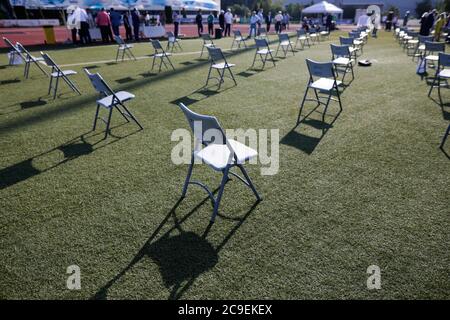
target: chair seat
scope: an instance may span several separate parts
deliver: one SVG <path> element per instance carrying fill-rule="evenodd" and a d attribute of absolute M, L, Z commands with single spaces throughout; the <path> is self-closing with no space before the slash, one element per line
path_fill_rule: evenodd
<path fill-rule="evenodd" d="M 215 47 L 215 45 L 210 43 L 206 43 L 208 44 L 204 44 L 204 47 L 208 47 L 213 48 Z"/>
<path fill-rule="evenodd" d="M 362 45 L 363 43 L 364 45 L 364 42 L 360 40 L 354 40 L 354 42 L 353 43 L 358 46 Z"/>
<path fill-rule="evenodd" d="M 236 41 L 245 41 L 245 39 L 243 37 L 239 36 L 234 39 Z"/>
<path fill-rule="evenodd" d="M 36 57 L 32 56 L 28 58 L 27 57 L 26 62 L 30 62 L 37 61 L 35 62 L 44 61 L 44 58 L 40 57 Z"/>
<path fill-rule="evenodd" d="M 307 40 L 307 37 L 305 36 L 302 36 L 298 37 L 298 40 Z"/>
<path fill-rule="evenodd" d="M 450 69 L 445 69 L 441 71 L 438 76 L 441 78 L 445 78 L 450 79 Z"/>
<path fill-rule="evenodd" d="M 320 78 L 311 84 L 310 87 L 316 89 L 320 90 L 329 91 L 333 89 L 334 85 L 334 80 L 326 78 Z M 342 84 L 342 81 L 336 80 L 336 83 L 338 86 Z"/>
<path fill-rule="evenodd" d="M 286 41 L 288 40 L 280 42 L 280 45 L 283 46 L 288 46 L 294 44 L 290 41 Z"/>
<path fill-rule="evenodd" d="M 418 44 L 419 42 L 419 40 L 415 39 L 411 40 L 408 40 L 408 44 Z"/>
<path fill-rule="evenodd" d="M 172 43 L 179 42 L 179 39 L 173 37 L 169 37 L 168 40 L 168 41 Z"/>
<path fill-rule="evenodd" d="M 421 44 L 418 48 L 418 50 L 424 51 L 426 48 L 424 44 L 422 46 Z"/>
<path fill-rule="evenodd" d="M 211 144 L 201 150 L 194 153 L 195 158 L 199 159 L 210 166 L 214 169 L 218 171 L 222 170 L 229 164 L 235 163 L 234 158 L 229 161 L 230 155 L 230 151 L 227 145 L 215 144 Z M 257 151 L 237 141 L 229 139 L 229 143 L 235 152 L 238 164 L 242 164 L 246 161 L 251 159 L 257 156 Z"/>
<path fill-rule="evenodd" d="M 349 49 L 350 53 L 354 53 L 354 52 L 358 51 L 358 48 L 353 47 L 349 47 Z"/>
<path fill-rule="evenodd" d="M 311 35 L 310 33 L 310 37 L 317 37 L 317 34 L 316 33 L 312 33 Z"/>
<path fill-rule="evenodd" d="M 171 56 L 171 53 L 169 52 L 165 53 L 159 53 L 153 55 L 156 57 L 160 57 Z"/>
<path fill-rule="evenodd" d="M 333 60 L 333 64 L 342 65 L 347 65 L 352 61 L 348 58 L 342 57 L 340 57 Z"/>
<path fill-rule="evenodd" d="M 320 35 L 325 36 L 329 35 L 330 34 L 326 31 L 322 31 L 321 33 L 320 31 Z"/>
<path fill-rule="evenodd" d="M 116 96 L 120 101 L 120 102 L 124 102 L 131 99 L 135 98 L 135 95 L 125 91 L 120 91 L 115 94 Z M 101 105 L 104 107 L 108 108 L 114 106 L 112 105 L 113 95 L 110 95 L 98 100 L 97 99 L 97 104 Z M 118 104 L 116 100 L 114 105 Z"/>
<path fill-rule="evenodd" d="M 127 44 L 125 45 L 121 45 L 119 46 L 119 50 L 122 50 L 129 49 L 133 48 L 133 45 Z"/>
<path fill-rule="evenodd" d="M 439 56 L 433 55 L 429 55 L 424 59 L 432 61 L 437 61 L 439 60 Z"/>
<path fill-rule="evenodd" d="M 62 74 L 66 76 L 77 74 L 77 72 L 72 70 L 65 70 L 61 72 L 63 73 Z M 51 77 L 59 77 L 63 76 L 61 74 L 57 72 L 53 72 L 52 74 L 51 72 Z"/>
<path fill-rule="evenodd" d="M 257 53 L 258 54 L 259 54 L 263 55 L 268 54 L 274 51 L 270 49 L 260 49 L 262 50 L 258 50 Z"/>
<path fill-rule="evenodd" d="M 234 64 L 229 64 L 222 62 L 223 63 L 214 64 L 210 67 L 217 69 L 224 69 L 228 67 L 233 67 L 236 65 Z"/>

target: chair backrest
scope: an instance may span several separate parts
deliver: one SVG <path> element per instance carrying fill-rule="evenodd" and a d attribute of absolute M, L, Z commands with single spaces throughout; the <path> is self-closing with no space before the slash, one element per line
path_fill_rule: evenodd
<path fill-rule="evenodd" d="M 269 46 L 269 45 L 266 39 L 262 38 L 264 39 L 259 38 L 255 38 L 255 42 L 257 49 L 257 50 L 261 48 L 268 48 Z"/>
<path fill-rule="evenodd" d="M 59 72 L 61 71 L 59 67 L 49 55 L 41 51 L 40 53 L 42 56 L 44 60 L 47 65 L 48 66 L 53 68 L 51 69 L 57 70 Z"/>
<path fill-rule="evenodd" d="M 207 41 L 212 42 L 212 40 L 211 36 L 207 33 L 202 33 L 201 36 L 202 40 L 203 38 L 204 43 L 205 43 L 209 42 Z"/>
<path fill-rule="evenodd" d="M 445 48 L 446 44 L 441 42 L 431 42 L 427 41 L 426 43 L 425 41 L 425 50 L 428 52 L 445 52 Z"/>
<path fill-rule="evenodd" d="M 348 35 L 349 33 L 349 38 L 357 39 L 358 38 L 362 35 L 361 34 L 358 30 L 357 32 L 349 32 Z"/>
<path fill-rule="evenodd" d="M 240 31 L 241 30 L 233 30 L 233 35 L 234 33 L 235 38 L 238 37 L 242 37 L 242 35 Z"/>
<path fill-rule="evenodd" d="M 433 42 L 434 37 L 432 36 L 424 36 L 420 35 L 418 36 L 419 42 L 419 43 L 424 44 L 426 42 Z"/>
<path fill-rule="evenodd" d="M 440 52 L 439 55 L 439 66 L 448 67 L 450 67 L 450 54 L 445 54 L 447 53 Z"/>
<path fill-rule="evenodd" d="M 340 44 L 343 45 L 348 45 L 353 46 L 354 42 L 354 39 L 352 38 L 340 37 Z"/>
<path fill-rule="evenodd" d="M 155 51 L 159 52 L 157 51 L 164 51 L 164 50 L 160 42 L 158 41 L 160 40 L 156 40 L 150 39 L 150 41 L 152 45 L 155 50 Z"/>
<path fill-rule="evenodd" d="M 7 46 L 11 47 L 13 50 L 18 51 L 18 48 L 14 45 L 13 45 L 11 41 L 5 37 L 3 37 L 3 41 L 5 42 Z"/>
<path fill-rule="evenodd" d="M 16 43 L 16 47 L 18 50 L 19 51 L 25 54 L 30 58 L 34 57 L 29 53 L 29 52 L 21 43 L 17 42 Z"/>
<path fill-rule="evenodd" d="M 217 48 L 207 47 L 208 52 L 212 63 L 215 64 L 223 60 L 225 63 L 226 61 L 226 59 L 221 49 L 219 48 Z"/>
<path fill-rule="evenodd" d="M 298 37 L 302 36 L 306 36 L 306 31 L 303 29 L 298 29 L 297 31 L 297 35 Z"/>
<path fill-rule="evenodd" d="M 178 105 L 185 115 L 196 140 L 200 143 L 204 145 L 215 144 L 227 144 L 227 139 L 221 126 L 216 118 L 212 116 L 202 115 L 194 112 L 187 107 L 182 103 Z"/>
<path fill-rule="evenodd" d="M 117 44 L 122 45 L 126 44 L 125 43 L 125 42 L 120 35 L 115 35 L 114 38 Z"/>
<path fill-rule="evenodd" d="M 331 50 L 333 57 L 343 57 L 350 58 L 351 54 L 350 53 L 349 46 L 345 45 L 338 46 L 338 45 L 331 44 Z"/>
<path fill-rule="evenodd" d="M 407 35 L 413 38 L 417 38 L 419 36 L 419 32 L 410 31 L 409 30 L 407 34 L 409 34 Z"/>
<path fill-rule="evenodd" d="M 306 59 L 307 64 L 309 72 L 311 77 L 329 78 L 333 78 L 335 81 L 335 75 L 333 70 L 333 66 L 332 62 L 328 62 L 322 63 L 323 62 L 318 62 L 308 59 Z"/>
<path fill-rule="evenodd" d="M 167 31 L 166 36 L 167 34 L 167 38 L 171 39 L 169 38 L 175 38 L 175 36 L 173 32 L 171 31 Z"/>
<path fill-rule="evenodd" d="M 258 30 L 259 34 L 264 36 L 268 33 L 267 32 L 266 28 L 262 27 L 261 26 Z"/>
<path fill-rule="evenodd" d="M 286 33 L 279 33 L 278 36 L 280 42 L 285 41 L 289 41 L 289 35 Z"/>
<path fill-rule="evenodd" d="M 101 94 L 106 96 L 109 95 L 114 94 L 114 92 L 106 83 L 99 73 L 91 74 L 87 68 L 83 68 L 90 81 L 95 90 Z"/>

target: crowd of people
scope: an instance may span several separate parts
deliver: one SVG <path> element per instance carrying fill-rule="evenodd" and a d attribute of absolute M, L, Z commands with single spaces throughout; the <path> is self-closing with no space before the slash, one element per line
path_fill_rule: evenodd
<path fill-rule="evenodd" d="M 450 27 L 450 15 L 444 12 L 440 13 L 435 9 L 433 9 L 423 14 L 420 20 L 420 35 L 425 36 L 429 36 L 434 30 L 434 34 L 433 34 L 435 41 L 440 41 L 442 36 L 443 30 Z M 449 40 L 445 39 L 447 41 Z"/>

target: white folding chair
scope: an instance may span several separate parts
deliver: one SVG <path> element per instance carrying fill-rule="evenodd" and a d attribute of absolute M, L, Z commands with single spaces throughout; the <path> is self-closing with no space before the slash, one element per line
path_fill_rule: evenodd
<path fill-rule="evenodd" d="M 39 68 L 41 72 L 47 76 L 48 76 L 48 73 L 44 70 L 40 64 L 41 61 L 44 61 L 44 58 L 40 57 L 35 57 L 32 55 L 30 53 L 23 45 L 18 42 L 17 41 L 16 45 L 18 49 L 19 50 L 24 54 L 25 58 L 24 60 L 25 62 L 24 77 L 28 78 L 31 64 L 35 65 Z"/>
<path fill-rule="evenodd" d="M 293 55 L 295 55 L 295 52 L 293 46 L 293 42 L 291 42 L 288 34 L 286 33 L 282 33 L 278 34 L 279 41 L 275 56 L 278 56 L 279 49 L 281 48 L 284 54 L 284 57 L 286 57 L 290 47 L 290 49 Z"/>
<path fill-rule="evenodd" d="M 182 198 L 186 196 L 189 184 L 199 186 L 205 190 L 212 201 L 214 208 L 210 221 L 214 222 L 218 212 L 226 183 L 230 180 L 230 175 L 236 177 L 251 189 L 258 201 L 262 200 L 245 169 L 243 165 L 247 161 L 256 157 L 258 152 L 237 141 L 227 138 L 224 131 L 215 117 L 198 114 L 192 111 L 180 102 L 179 106 L 185 115 L 195 138 L 195 146 L 192 154 L 187 176 L 183 187 Z M 215 171 L 222 173 L 221 183 L 216 198 L 206 185 L 198 181 L 191 180 L 195 160 L 206 164 Z M 237 166 L 243 175 L 242 177 L 230 170 Z"/>
<path fill-rule="evenodd" d="M 306 101 L 313 101 L 317 103 L 317 106 L 322 105 L 326 106 L 322 115 L 322 121 L 325 125 L 325 116 L 329 105 L 332 100 L 338 102 L 341 111 L 343 110 L 340 97 L 339 86 L 343 83 L 336 79 L 333 63 L 331 62 L 322 63 L 307 59 L 306 60 L 310 76 L 306 91 L 302 100 L 297 121 L 297 126 L 301 121 L 301 115 Z M 310 89 L 314 90 L 315 99 L 311 99 L 307 98 Z M 337 99 L 332 98 L 333 93 L 337 95 Z M 320 96 L 319 94 L 328 94 L 324 96 Z M 320 99 L 326 99 L 325 103 Z"/>
<path fill-rule="evenodd" d="M 361 53 L 363 53 L 363 51 L 365 43 L 363 37 L 361 37 L 361 33 L 359 32 L 349 32 L 349 38 L 353 38 L 353 46 L 360 49 Z"/>
<path fill-rule="evenodd" d="M 273 50 L 271 49 L 270 48 L 268 43 L 266 39 L 262 38 L 255 38 L 256 50 L 255 54 L 251 68 L 253 68 L 257 57 L 258 55 L 260 59 L 263 64 L 262 69 L 264 69 L 266 63 L 269 58 L 273 63 L 274 66 L 276 66 L 274 58 L 272 54 Z"/>
<path fill-rule="evenodd" d="M 450 78 L 450 54 L 446 54 L 441 52 L 439 52 L 438 58 L 438 62 L 436 68 L 436 72 L 428 94 L 429 98 L 430 97 L 434 88 L 436 87 L 438 88 L 438 92 L 439 100 L 442 107 L 443 102 L 442 98 L 441 93 L 442 82 L 444 82 L 444 86 L 448 88 L 449 86 L 448 81 Z"/>
<path fill-rule="evenodd" d="M 337 77 L 341 71 L 343 74 L 342 81 L 344 84 L 346 74 L 351 72 L 352 76 L 352 82 L 355 78 L 354 73 L 354 65 L 355 61 L 352 57 L 352 55 L 350 52 L 349 46 L 343 45 L 345 46 L 339 46 L 331 44 L 332 60 L 336 73 Z"/>
<path fill-rule="evenodd" d="M 439 53 L 445 53 L 446 45 L 445 43 L 441 42 L 425 42 L 425 51 L 424 55 L 426 62 L 431 64 L 433 67 L 439 60 Z"/>
<path fill-rule="evenodd" d="M 231 68 L 235 66 L 235 64 L 229 64 L 226 59 L 221 49 L 219 48 L 215 48 L 207 47 L 209 54 L 210 58 L 210 62 L 211 62 L 205 87 L 207 87 L 210 79 L 218 79 L 218 90 L 224 81 L 225 75 L 225 71 L 228 71 L 232 80 L 233 80 L 235 85 L 237 85 L 237 83 L 232 72 Z M 218 72 L 219 78 L 211 76 L 211 73 L 214 68 Z"/>
<path fill-rule="evenodd" d="M 120 35 L 115 35 L 114 37 L 116 42 L 118 45 L 116 55 L 116 62 L 117 62 L 121 51 L 122 53 L 121 62 L 122 60 L 123 63 L 125 54 L 127 55 L 129 59 L 133 59 L 136 60 L 136 58 L 130 49 L 134 47 L 132 46 L 134 45 L 128 44 L 124 41 Z"/>
<path fill-rule="evenodd" d="M 358 54 L 358 52 L 362 49 L 356 45 L 355 44 L 354 38 L 346 37 L 340 37 L 340 43 L 341 45 L 345 45 L 349 47 L 350 52 L 352 56 L 356 61 Z"/>
<path fill-rule="evenodd" d="M 123 117 L 127 122 L 130 122 L 129 118 L 131 118 L 139 127 L 142 131 L 143 128 L 135 117 L 124 104 L 125 102 L 135 98 L 135 95 L 125 91 L 114 92 L 110 87 L 104 80 L 99 73 L 94 74 L 90 73 L 88 69 L 85 68 L 84 70 L 88 77 L 91 83 L 94 88 L 102 97 L 96 101 L 97 103 L 96 113 L 94 118 L 93 131 L 96 130 L 97 120 L 99 119 L 103 121 L 106 125 L 106 129 L 104 138 L 106 139 L 110 131 L 110 126 L 113 109 L 116 109 Z M 106 109 L 109 111 L 107 119 L 99 117 L 100 106 Z"/>
<path fill-rule="evenodd" d="M 245 43 L 245 39 L 242 35 L 240 30 L 233 30 L 234 37 L 232 43 L 231 50 L 233 50 L 235 44 L 237 44 L 237 48 L 240 49 L 241 47 L 241 43 L 243 43 L 245 48 L 247 48 L 246 41 Z"/>
<path fill-rule="evenodd" d="M 180 39 L 176 38 L 173 32 L 169 31 L 167 33 L 168 42 L 167 43 L 166 50 L 169 51 L 169 49 L 172 53 L 174 49 L 178 46 L 179 50 L 182 51 L 182 48 L 180 43 Z"/>
<path fill-rule="evenodd" d="M 303 50 L 306 44 L 309 48 L 311 47 L 309 35 L 307 33 L 304 29 L 298 29 L 297 32 L 297 38 L 296 43 L 294 48 L 297 49 L 297 46 L 299 42 L 301 46 L 301 50 Z"/>
<path fill-rule="evenodd" d="M 50 94 L 53 88 L 53 98 L 55 100 L 58 88 L 59 80 L 61 77 L 71 89 L 81 95 L 80 90 L 76 86 L 69 78 L 69 76 L 77 74 L 77 72 L 70 70 L 61 70 L 60 68 L 48 54 L 40 52 L 47 66 L 51 67 L 50 80 L 48 94 Z M 55 83 L 53 87 L 53 79 L 55 79 Z"/>
<path fill-rule="evenodd" d="M 175 69 L 170 59 L 171 53 L 166 53 L 161 44 L 158 40 L 154 40 L 150 39 L 150 41 L 153 47 L 155 52 L 153 55 L 152 70 L 154 69 L 156 59 L 158 58 L 160 59 L 159 68 L 158 72 L 161 72 L 162 65 L 164 64 L 165 68 L 168 69 L 168 63 L 175 71 Z"/>
<path fill-rule="evenodd" d="M 202 58 L 205 48 L 209 49 L 210 48 L 215 48 L 215 45 L 212 38 L 211 38 L 210 34 L 206 33 L 202 33 L 201 36 L 201 37 L 203 41 L 201 53 L 200 58 Z"/>
<path fill-rule="evenodd" d="M 418 58 L 419 59 L 423 57 L 425 52 L 425 42 L 433 42 L 434 37 L 432 36 L 423 36 L 419 35 L 418 38 L 418 43 L 417 43 L 415 51 L 412 56 L 412 58 L 413 62 L 415 58 Z"/>

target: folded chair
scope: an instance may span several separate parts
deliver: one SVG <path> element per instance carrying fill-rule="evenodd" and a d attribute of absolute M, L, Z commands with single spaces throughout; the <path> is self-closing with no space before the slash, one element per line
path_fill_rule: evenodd
<path fill-rule="evenodd" d="M 241 43 L 243 43 L 245 48 L 247 48 L 246 41 L 245 43 L 245 39 L 242 35 L 240 30 L 233 30 L 234 37 L 232 43 L 231 50 L 233 50 L 235 44 L 237 44 L 237 48 L 240 49 L 241 47 Z"/>
<path fill-rule="evenodd" d="M 272 64 L 276 67 L 274 58 L 272 54 L 273 50 L 271 50 L 268 43 L 266 39 L 256 38 L 255 37 L 256 50 L 255 54 L 251 68 L 253 68 L 257 57 L 258 55 L 263 64 L 262 69 L 264 69 L 266 63 L 270 56 L 270 60 L 274 63 Z"/>
<path fill-rule="evenodd" d="M 245 169 L 243 165 L 247 161 L 258 156 L 256 151 L 237 141 L 227 138 L 224 131 L 215 117 L 198 114 L 187 108 L 184 104 L 180 103 L 179 106 L 185 115 L 195 138 L 195 146 L 192 154 L 187 176 L 184 185 L 182 192 L 182 198 L 186 196 L 189 185 L 195 185 L 199 186 L 205 190 L 212 201 L 214 207 L 210 221 L 214 222 L 218 212 L 226 183 L 230 180 L 230 175 L 236 177 L 251 189 L 258 201 L 262 200 Z M 191 179 L 195 160 L 206 164 L 215 171 L 222 173 L 221 183 L 216 197 L 205 184 Z M 243 178 L 230 170 L 237 166 L 243 175 Z M 213 135 L 214 139 L 210 139 Z"/>
<path fill-rule="evenodd" d="M 343 83 L 336 79 L 333 63 L 331 62 L 321 63 L 306 59 L 310 77 L 308 82 L 306 91 L 302 100 L 297 121 L 297 126 L 301 121 L 301 116 L 304 105 L 306 101 L 313 101 L 317 103 L 317 106 L 324 105 L 325 107 L 322 117 L 322 122 L 325 123 L 325 115 L 331 100 L 338 102 L 341 111 L 343 110 L 340 97 L 339 86 Z M 307 98 L 310 89 L 314 90 L 315 99 L 311 99 Z M 332 98 L 333 93 L 337 95 L 337 99 Z M 319 96 L 319 94 L 327 94 L 324 96 Z M 325 103 L 320 99 L 326 99 Z"/>
<path fill-rule="evenodd" d="M 450 134 L 450 124 L 449 124 L 441 142 L 440 146 L 441 150 L 444 146 L 447 139 Z"/>
<path fill-rule="evenodd" d="M 175 69 L 170 59 L 171 53 L 166 53 L 161 44 L 158 40 L 153 40 L 151 39 L 150 41 L 153 47 L 155 52 L 153 55 L 152 70 L 154 69 L 156 59 L 158 58 L 160 59 L 159 68 L 158 72 L 161 72 L 162 65 L 164 64 L 165 68 L 168 69 L 168 63 L 175 71 Z"/>
<path fill-rule="evenodd" d="M 431 63 L 433 66 L 438 62 L 439 58 L 439 53 L 445 53 L 446 45 L 445 43 L 441 42 L 425 42 L 425 51 L 424 56 L 427 63 Z"/>
<path fill-rule="evenodd" d="M 180 43 L 180 39 L 176 38 L 173 32 L 169 31 L 167 33 L 168 42 L 167 43 L 166 50 L 172 52 L 178 45 L 178 49 L 182 52 L 182 48 Z"/>
<path fill-rule="evenodd" d="M 122 56 L 121 60 L 123 63 L 125 54 L 127 55 L 129 59 L 133 59 L 136 60 L 136 58 L 130 49 L 134 47 L 132 46 L 134 45 L 128 44 L 124 41 L 120 35 L 115 35 L 114 37 L 116 42 L 118 45 L 116 55 L 116 61 L 117 63 L 120 53 L 121 52 L 122 52 Z"/>
<path fill-rule="evenodd" d="M 44 60 L 44 58 L 40 57 L 35 57 L 32 55 L 30 53 L 23 45 L 18 42 L 17 41 L 16 45 L 19 51 L 21 51 L 24 56 L 24 57 L 25 64 L 24 75 L 27 79 L 29 75 L 30 66 L 33 64 L 37 66 L 41 72 L 47 76 L 48 76 L 48 74 L 42 67 L 39 62 Z"/>
<path fill-rule="evenodd" d="M 438 62 L 436 68 L 436 72 L 431 86 L 428 95 L 430 97 L 434 88 L 436 87 L 438 88 L 438 92 L 439 100 L 442 107 L 443 103 L 441 92 L 442 82 L 445 82 L 444 86 L 448 88 L 448 81 L 450 78 L 450 54 L 446 54 L 441 52 L 438 56 Z"/>
<path fill-rule="evenodd" d="M 352 82 L 355 78 L 354 73 L 354 66 L 355 60 L 352 59 L 352 54 L 350 53 L 349 46 L 339 46 L 331 44 L 332 62 L 335 68 L 336 74 L 338 76 L 340 71 L 344 72 L 343 73 L 342 81 L 344 84 L 345 77 L 347 73 L 352 73 Z"/>
<path fill-rule="evenodd" d="M 95 115 L 93 127 L 93 132 L 96 128 L 98 118 L 103 121 L 106 125 L 106 129 L 104 138 L 106 139 L 110 131 L 110 126 L 113 109 L 116 109 L 123 117 L 127 122 L 130 122 L 129 118 L 133 120 L 139 127 L 142 131 L 143 127 L 125 105 L 125 102 L 135 98 L 134 94 L 124 91 L 114 92 L 104 80 L 99 73 L 94 74 L 90 73 L 88 69 L 85 68 L 84 70 L 88 77 L 91 83 L 94 88 L 102 97 L 97 102 L 96 114 Z M 100 107 L 104 108 L 107 110 L 109 110 L 107 119 L 103 119 L 103 118 L 99 116 Z"/>
<path fill-rule="evenodd" d="M 81 95 L 81 93 L 74 83 L 70 80 L 68 76 L 73 75 L 78 73 L 72 70 L 61 70 L 60 68 L 53 60 L 48 54 L 41 52 L 41 54 L 47 66 L 51 67 L 50 80 L 48 94 L 50 94 L 53 88 L 53 99 L 57 98 L 56 97 L 59 81 L 61 77 L 71 89 Z M 53 87 L 53 79 L 55 79 L 55 83 Z"/>
<path fill-rule="evenodd" d="M 297 38 L 296 43 L 294 48 L 297 49 L 297 46 L 299 42 L 301 46 L 301 50 L 303 50 L 306 44 L 309 48 L 311 47 L 309 35 L 307 33 L 304 29 L 298 29 L 297 32 Z"/>
<path fill-rule="evenodd" d="M 294 49 L 293 46 L 293 42 L 291 42 L 288 34 L 286 33 L 280 33 L 279 35 L 278 33 L 279 43 L 276 52 L 275 56 L 278 56 L 279 49 L 281 48 L 284 54 L 284 57 L 286 57 L 290 47 L 290 49 L 293 55 L 295 55 Z"/>
<path fill-rule="evenodd" d="M 210 62 L 211 62 L 205 87 L 207 87 L 210 79 L 214 78 L 218 80 L 218 90 L 224 81 L 225 71 L 228 71 L 232 80 L 233 80 L 235 85 L 237 85 L 237 83 L 232 72 L 231 68 L 235 66 L 235 64 L 229 64 L 226 59 L 221 49 L 217 48 L 207 47 L 209 54 L 210 58 Z M 214 77 L 210 75 L 213 69 L 217 71 L 220 77 Z"/>
<path fill-rule="evenodd" d="M 201 53 L 200 58 L 202 58 L 205 48 L 209 49 L 210 48 L 215 48 L 215 45 L 212 38 L 211 37 L 209 33 L 203 33 L 202 32 L 201 37 L 203 41 L 202 49 Z"/>

